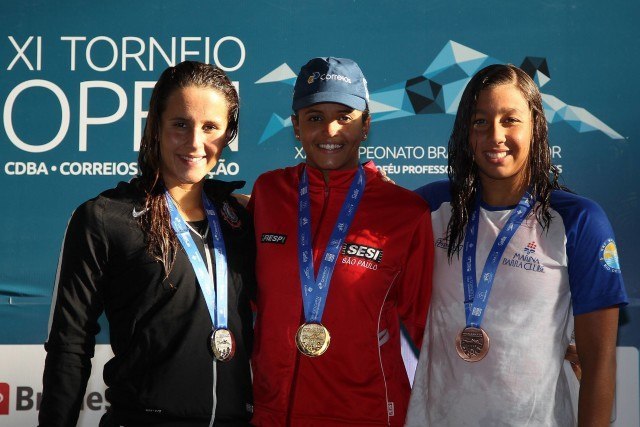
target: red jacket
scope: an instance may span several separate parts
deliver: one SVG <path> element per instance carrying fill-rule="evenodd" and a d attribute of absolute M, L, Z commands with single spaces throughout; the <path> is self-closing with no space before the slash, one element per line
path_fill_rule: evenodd
<path fill-rule="evenodd" d="M 259 177 L 254 186 L 250 207 L 253 211 L 256 232 L 258 292 L 254 350 L 252 361 L 254 377 L 254 416 L 251 422 L 257 426 L 341 426 L 348 424 L 363 426 L 401 426 L 404 422 L 410 391 L 410 386 L 400 351 L 400 318 L 416 345 L 420 346 L 430 299 L 433 255 L 432 231 L 428 206 L 417 194 L 381 180 L 373 163 L 367 163 L 365 191 L 336 263 L 322 320 L 331 335 L 331 344 L 323 355 L 313 358 L 300 354 L 295 345 L 296 330 L 304 321 L 298 263 L 297 238 L 298 181 L 304 165 L 268 172 Z M 321 171 L 308 167 L 314 261 L 316 272 L 355 171 L 331 171 L 329 185 L 324 182 Z"/>

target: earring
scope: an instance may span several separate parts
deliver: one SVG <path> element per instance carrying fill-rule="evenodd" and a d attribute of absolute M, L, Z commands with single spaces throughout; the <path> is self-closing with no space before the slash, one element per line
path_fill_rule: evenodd
<path fill-rule="evenodd" d="M 298 140 L 300 140 L 300 136 L 297 134 L 295 134 L 295 138 Z"/>
<path fill-rule="evenodd" d="M 365 133 L 363 133 L 363 141 L 366 140 L 368 135 Z"/>

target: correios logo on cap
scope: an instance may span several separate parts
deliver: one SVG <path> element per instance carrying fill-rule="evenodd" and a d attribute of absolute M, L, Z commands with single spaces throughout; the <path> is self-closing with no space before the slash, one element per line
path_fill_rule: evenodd
<path fill-rule="evenodd" d="M 307 80 L 307 84 L 311 84 L 316 80 L 333 80 L 342 81 L 346 83 L 351 84 L 351 80 L 347 77 L 342 75 L 334 74 L 322 74 L 319 72 L 314 72 Z"/>

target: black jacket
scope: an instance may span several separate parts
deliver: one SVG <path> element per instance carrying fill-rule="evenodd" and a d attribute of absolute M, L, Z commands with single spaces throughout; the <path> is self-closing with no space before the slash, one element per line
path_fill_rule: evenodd
<path fill-rule="evenodd" d="M 39 419 L 41 426 L 75 426 L 90 371 L 99 317 L 104 310 L 109 324 L 111 345 L 115 356 L 105 365 L 104 372 L 110 416 L 117 424 L 199 422 L 207 426 L 215 408 L 215 425 L 247 425 L 252 409 L 251 384 L 249 361 L 252 339 L 252 316 L 249 303 L 255 292 L 254 260 L 255 250 L 252 222 L 248 214 L 230 194 L 234 189 L 242 187 L 243 183 L 227 183 L 214 180 L 206 181 L 205 192 L 216 206 L 223 233 L 228 260 L 229 294 L 228 323 L 236 339 L 236 355 L 229 363 L 215 362 L 209 344 L 212 322 L 191 264 L 181 248 L 169 276 L 165 278 L 162 266 L 147 253 L 143 233 L 133 215 L 143 210 L 144 196 L 134 181 L 123 183 L 82 204 L 73 214 L 67 229 L 52 302 L 53 318 L 45 348 L 47 352 L 43 382 L 44 386 Z M 194 240 L 203 254 L 203 240 L 194 234 Z"/>

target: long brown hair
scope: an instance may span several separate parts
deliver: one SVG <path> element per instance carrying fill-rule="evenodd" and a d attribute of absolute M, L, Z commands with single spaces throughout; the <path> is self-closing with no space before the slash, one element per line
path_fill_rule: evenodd
<path fill-rule="evenodd" d="M 531 195 L 537 202 L 534 208 L 535 216 L 544 229 L 548 229 L 551 220 L 550 207 L 551 192 L 555 189 L 567 189 L 558 183 L 559 172 L 557 167 L 552 165 L 548 141 L 548 130 L 543 108 L 541 95 L 537 86 L 523 70 L 510 64 L 497 64 L 486 67 L 473 76 L 463 92 L 448 146 L 448 173 L 451 186 L 451 203 L 452 215 L 447 227 L 448 249 L 449 261 L 455 253 L 459 254 L 464 238 L 464 231 L 469 219 L 479 187 L 479 178 L 478 171 L 469 142 L 471 124 L 478 97 L 481 91 L 501 85 L 511 84 L 517 88 L 528 103 L 533 119 L 533 129 L 531 145 L 527 168 Z"/>
<path fill-rule="evenodd" d="M 147 118 L 138 156 L 139 177 L 138 184 L 146 195 L 145 204 L 146 213 L 138 218 L 146 239 L 147 250 L 154 258 L 163 263 L 166 275 L 170 272 L 179 243 L 170 225 L 170 218 L 164 194 L 165 188 L 162 180 L 160 142 L 162 115 L 166 109 L 168 99 L 175 90 L 188 87 L 210 88 L 219 92 L 225 98 L 228 109 L 227 144 L 237 135 L 238 127 L 239 100 L 237 92 L 225 73 L 216 66 L 193 61 L 185 61 L 167 69 L 161 75 L 152 92 Z"/>

